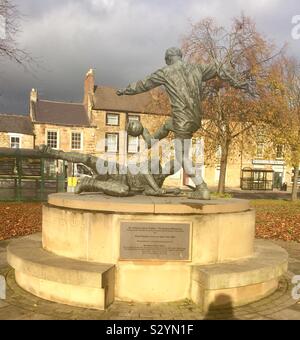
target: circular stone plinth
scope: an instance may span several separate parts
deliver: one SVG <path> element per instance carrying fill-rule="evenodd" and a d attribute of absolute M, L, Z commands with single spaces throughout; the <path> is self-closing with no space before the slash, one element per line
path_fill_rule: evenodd
<path fill-rule="evenodd" d="M 116 265 L 116 298 L 125 301 L 166 302 L 186 299 L 191 288 L 191 271 L 193 266 L 224 263 L 248 258 L 254 255 L 255 215 L 248 201 L 232 199 L 224 200 L 200 201 L 177 197 L 168 197 L 160 198 L 140 196 L 125 198 L 114 198 L 99 194 L 86 194 L 78 196 L 73 194 L 54 194 L 49 197 L 49 204 L 43 207 L 43 248 L 47 251 L 60 256 L 83 261 Z M 150 247 L 156 253 L 151 258 L 143 257 Z"/>
<path fill-rule="evenodd" d="M 9 263 L 16 269 L 16 281 L 26 290 L 50 300 L 76 305 L 103 308 L 115 299 L 122 301 L 151 302 L 169 302 L 191 299 L 205 309 L 209 308 L 209 304 L 220 295 L 227 295 L 226 302 L 222 300 L 221 305 L 232 301 L 234 306 L 242 305 L 262 298 L 274 292 L 278 286 L 279 277 L 287 270 L 287 254 L 271 245 L 254 247 L 255 223 L 255 212 L 251 209 L 248 201 L 238 200 L 199 201 L 182 198 L 158 198 L 139 196 L 128 198 L 113 198 L 98 194 L 90 195 L 56 194 L 49 197 L 49 203 L 43 207 L 43 228 L 42 243 L 22 242 L 13 243 L 8 250 Z M 94 267 L 97 272 L 95 277 Z"/>
<path fill-rule="evenodd" d="M 45 249 L 57 255 L 86 261 L 117 264 L 121 257 L 120 250 L 123 239 L 121 233 L 121 224 L 130 223 L 135 226 L 148 225 L 152 223 L 165 225 L 174 224 L 190 226 L 189 235 L 190 240 L 188 252 L 191 264 L 206 264 L 219 263 L 248 257 L 253 255 L 254 247 L 255 221 L 255 212 L 251 209 L 248 201 L 234 199 L 210 201 L 200 201 L 174 197 L 160 198 L 141 196 L 125 198 L 113 198 L 101 194 L 87 195 L 63 194 L 55 194 L 49 196 L 49 204 L 44 206 L 43 213 L 43 245 Z"/>
<path fill-rule="evenodd" d="M 286 273 L 288 262 L 288 255 L 286 251 L 270 242 L 262 241 L 257 241 L 255 245 L 255 255 L 247 259 L 224 264 L 203 266 L 184 264 L 180 266 L 175 266 L 161 264 L 159 267 L 152 263 L 141 263 L 136 266 L 128 265 L 123 268 L 120 264 L 116 266 L 105 264 L 86 263 L 56 256 L 44 250 L 40 241 L 28 238 L 10 242 L 7 252 L 9 264 L 15 269 L 16 280 L 23 289 L 47 300 L 77 306 L 103 310 L 114 301 L 114 295 L 118 299 L 124 301 L 149 302 L 167 302 L 188 299 L 198 304 L 203 311 L 209 310 L 211 305 L 218 307 L 227 306 L 228 302 L 234 307 L 244 305 L 263 298 L 271 294 L 277 289 L 280 277 Z"/>
<path fill-rule="evenodd" d="M 194 214 L 198 215 L 226 213 L 234 213 L 243 212 L 251 209 L 249 201 L 236 199 L 224 199 L 205 201 L 197 200 L 193 200 L 183 197 L 158 197 L 138 196 L 123 198 L 118 198 L 97 194 L 92 195 L 90 194 L 77 195 L 73 194 L 54 194 L 49 196 L 48 203 L 54 206 L 64 208 L 92 211 L 111 213 L 125 213 L 156 214 L 185 215 Z"/>

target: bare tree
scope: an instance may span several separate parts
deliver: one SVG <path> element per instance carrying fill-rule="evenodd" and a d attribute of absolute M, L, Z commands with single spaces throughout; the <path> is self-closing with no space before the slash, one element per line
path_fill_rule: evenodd
<path fill-rule="evenodd" d="M 17 41 L 17 36 L 20 31 L 20 22 L 22 18 L 20 13 L 17 7 L 12 0 L 0 0 L 0 57 L 7 58 L 21 65 L 24 65 L 32 60 L 29 55 L 24 49 L 22 49 L 19 45 Z"/>

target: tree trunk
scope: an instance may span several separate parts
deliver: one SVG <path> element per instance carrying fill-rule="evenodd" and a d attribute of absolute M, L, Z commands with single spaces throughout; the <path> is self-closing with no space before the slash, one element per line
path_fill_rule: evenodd
<path fill-rule="evenodd" d="M 294 180 L 292 192 L 292 201 L 297 201 L 298 199 L 298 187 L 299 171 L 300 169 L 299 164 L 293 168 L 295 169 Z"/>
<path fill-rule="evenodd" d="M 220 194 L 224 194 L 225 193 L 226 183 L 226 178 L 228 159 L 230 142 L 226 142 L 222 147 L 221 163 L 220 174 L 218 189 L 218 193 Z"/>

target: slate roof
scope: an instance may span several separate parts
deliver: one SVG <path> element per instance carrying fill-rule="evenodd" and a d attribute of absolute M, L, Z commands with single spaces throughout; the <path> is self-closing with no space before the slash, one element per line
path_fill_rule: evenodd
<path fill-rule="evenodd" d="M 116 89 L 110 87 L 102 86 L 97 86 L 95 90 L 94 98 L 93 98 L 95 110 L 112 111 L 124 112 L 133 113 L 141 113 L 159 115 L 168 115 L 163 112 L 156 103 L 152 96 L 149 92 L 133 96 L 122 96 L 120 97 L 116 95 Z"/>
<path fill-rule="evenodd" d="M 10 114 L 0 114 L 0 132 L 12 133 L 28 135 L 34 135 L 33 126 L 30 116 L 26 116 Z"/>
<path fill-rule="evenodd" d="M 87 113 L 83 104 L 70 103 L 58 102 L 42 100 L 38 100 L 34 110 L 35 112 L 35 121 L 38 123 L 45 123 L 58 125 L 69 126 L 81 126 L 85 127 L 90 126 L 90 124 Z"/>

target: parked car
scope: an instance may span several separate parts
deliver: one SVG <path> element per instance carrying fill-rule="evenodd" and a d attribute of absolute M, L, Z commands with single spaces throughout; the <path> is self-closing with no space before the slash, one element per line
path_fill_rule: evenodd
<path fill-rule="evenodd" d="M 73 169 L 72 174 L 73 172 L 73 177 L 75 177 L 79 179 L 87 177 L 93 177 L 94 174 L 92 170 L 85 165 L 80 163 L 78 164 L 73 164 Z"/>

